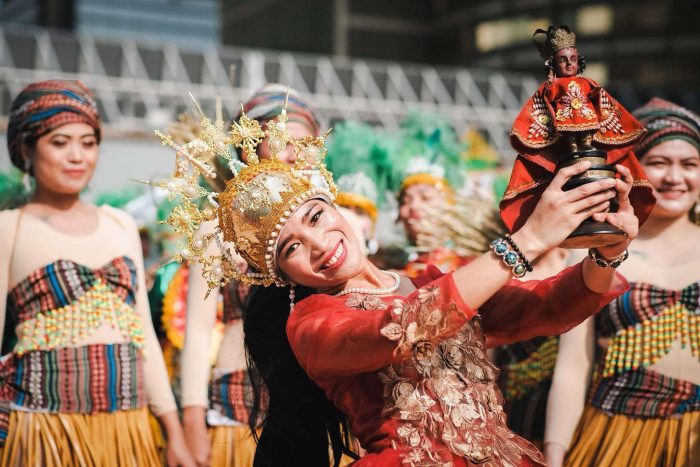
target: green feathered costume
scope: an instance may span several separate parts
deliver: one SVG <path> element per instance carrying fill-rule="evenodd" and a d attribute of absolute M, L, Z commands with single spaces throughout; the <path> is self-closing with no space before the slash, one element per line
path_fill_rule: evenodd
<path fill-rule="evenodd" d="M 22 173 L 16 169 L 12 169 L 7 172 L 0 172 L 0 210 L 15 209 L 27 203 L 29 195 L 22 181 Z"/>
<path fill-rule="evenodd" d="M 338 190 L 336 204 L 348 208 L 358 208 L 365 212 L 375 223 L 384 199 L 384 194 L 387 189 L 392 170 L 390 163 L 387 141 L 380 131 L 366 124 L 350 121 L 339 123 L 333 130 L 327 146 L 328 153 L 325 160 L 327 167 L 333 174 Z"/>
<path fill-rule="evenodd" d="M 392 166 L 391 187 L 393 191 L 399 195 L 408 187 L 417 184 L 430 184 L 447 191 L 458 190 L 463 183 L 466 165 L 460 154 L 465 150 L 465 146 L 460 143 L 454 130 L 447 120 L 437 115 L 416 111 L 412 111 L 402 122 L 398 136 L 398 140 L 395 144 L 396 150 L 392 152 Z"/>

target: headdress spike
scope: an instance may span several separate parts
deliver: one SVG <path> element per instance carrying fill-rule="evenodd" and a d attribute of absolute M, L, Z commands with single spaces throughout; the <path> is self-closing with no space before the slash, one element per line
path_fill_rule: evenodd
<path fill-rule="evenodd" d="M 199 103 L 196 98 L 195 98 L 191 92 L 188 92 L 188 93 L 196 108 L 201 117 L 204 117 L 205 115 Z"/>

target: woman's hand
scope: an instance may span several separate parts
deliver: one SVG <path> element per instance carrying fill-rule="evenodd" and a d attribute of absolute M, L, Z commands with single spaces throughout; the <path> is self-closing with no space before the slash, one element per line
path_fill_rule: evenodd
<path fill-rule="evenodd" d="M 592 215 L 593 219 L 599 222 L 607 222 L 612 225 L 623 231 L 627 234 L 627 239 L 624 241 L 615 245 L 597 248 L 598 253 L 607 259 L 611 259 L 616 257 L 623 253 L 628 247 L 631 241 L 637 237 L 639 226 L 639 222 L 630 201 L 629 196 L 633 183 L 633 179 L 628 168 L 618 164 L 616 168 L 621 177 L 620 179 L 616 179 L 615 189 L 617 193 L 618 208 L 616 213 L 606 212 L 598 212 Z"/>
<path fill-rule="evenodd" d="M 197 467 L 187 447 L 182 427 L 178 418 L 177 412 L 170 412 L 160 416 L 159 421 L 165 433 L 167 441 L 166 456 L 166 463 L 168 467 Z"/>
<path fill-rule="evenodd" d="M 205 423 L 206 410 L 204 407 L 194 406 L 188 406 L 183 409 L 183 424 L 187 446 L 198 467 L 210 465 L 211 447 L 211 440 Z"/>
<path fill-rule="evenodd" d="M 193 459 L 185 443 L 184 436 L 181 441 L 175 442 L 168 440 L 166 455 L 166 463 L 168 467 L 196 467 L 198 466 Z"/>
<path fill-rule="evenodd" d="M 585 172 L 591 165 L 589 161 L 585 161 L 559 170 L 542 195 L 537 205 L 523 227 L 514 235 L 514 239 L 525 255 L 532 260 L 562 243 L 584 220 L 592 215 L 605 212 L 610 206 L 611 199 L 617 195 L 615 188 L 619 181 L 611 178 L 592 182 L 568 191 L 563 191 L 563 187 L 568 180 L 574 176 Z M 617 222 L 622 222 L 619 216 Z"/>
<path fill-rule="evenodd" d="M 563 463 L 566 453 L 566 449 L 561 445 L 557 443 L 545 443 L 544 448 L 544 453 L 546 462 L 548 466 L 553 467 L 561 467 Z"/>

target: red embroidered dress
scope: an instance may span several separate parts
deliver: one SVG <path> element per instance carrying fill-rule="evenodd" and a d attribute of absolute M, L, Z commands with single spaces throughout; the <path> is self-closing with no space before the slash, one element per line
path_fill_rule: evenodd
<path fill-rule="evenodd" d="M 477 312 L 463 302 L 454 284 L 452 274 L 443 275 L 432 265 L 414 282 L 419 289 L 406 297 L 344 296 L 314 295 L 297 304 L 288 321 L 287 332 L 294 353 L 306 372 L 349 419 L 352 433 L 369 453 L 355 464 L 359 466 L 426 465 L 459 466 L 544 465 L 543 455 L 532 445 L 507 429 L 501 394 L 496 383 L 497 370 L 486 357 L 485 348 L 548 334 L 562 333 L 581 322 L 626 289 L 628 283 L 619 275 L 615 290 L 602 294 L 591 293 L 583 284 L 581 265 L 566 269 L 556 277 L 541 281 L 510 281 Z"/>
<path fill-rule="evenodd" d="M 469 262 L 469 258 L 462 257 L 458 255 L 452 250 L 446 247 L 440 247 L 428 253 L 422 253 L 414 260 L 407 263 L 402 272 L 410 278 L 415 278 L 424 273 L 428 265 L 433 265 L 443 272 L 450 272 Z"/>

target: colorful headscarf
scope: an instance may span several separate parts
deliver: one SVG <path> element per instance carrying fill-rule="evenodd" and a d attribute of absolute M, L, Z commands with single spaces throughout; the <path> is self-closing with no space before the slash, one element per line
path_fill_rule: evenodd
<path fill-rule="evenodd" d="M 690 143 L 700 151 L 700 116 L 685 108 L 660 98 L 653 98 L 647 103 L 632 113 L 649 131 L 636 147 L 635 152 L 638 158 L 642 158 L 651 148 L 665 141 L 672 139 L 681 139 Z"/>
<path fill-rule="evenodd" d="M 7 133 L 7 144 L 12 163 L 22 171 L 27 171 L 27 166 L 21 151 L 22 144 L 35 140 L 45 134 L 64 124 L 79 122 L 89 124 L 95 131 L 95 135 L 99 143 L 101 136 L 101 126 L 97 106 L 92 93 L 86 86 L 79 81 L 48 80 L 30 84 L 21 91 L 12 104 Z"/>
<path fill-rule="evenodd" d="M 288 122 L 298 122 L 306 126 L 314 136 L 318 136 L 320 132 L 320 124 L 316 115 L 307 101 L 296 91 L 281 84 L 273 83 L 268 83 L 254 93 L 248 101 L 244 103 L 243 108 L 246 115 L 251 118 L 257 120 L 262 124 L 277 117 L 281 112 L 285 105 L 289 88 L 289 95 L 286 110 L 288 118 Z M 240 117 L 240 113 L 235 119 L 236 120 Z"/>

